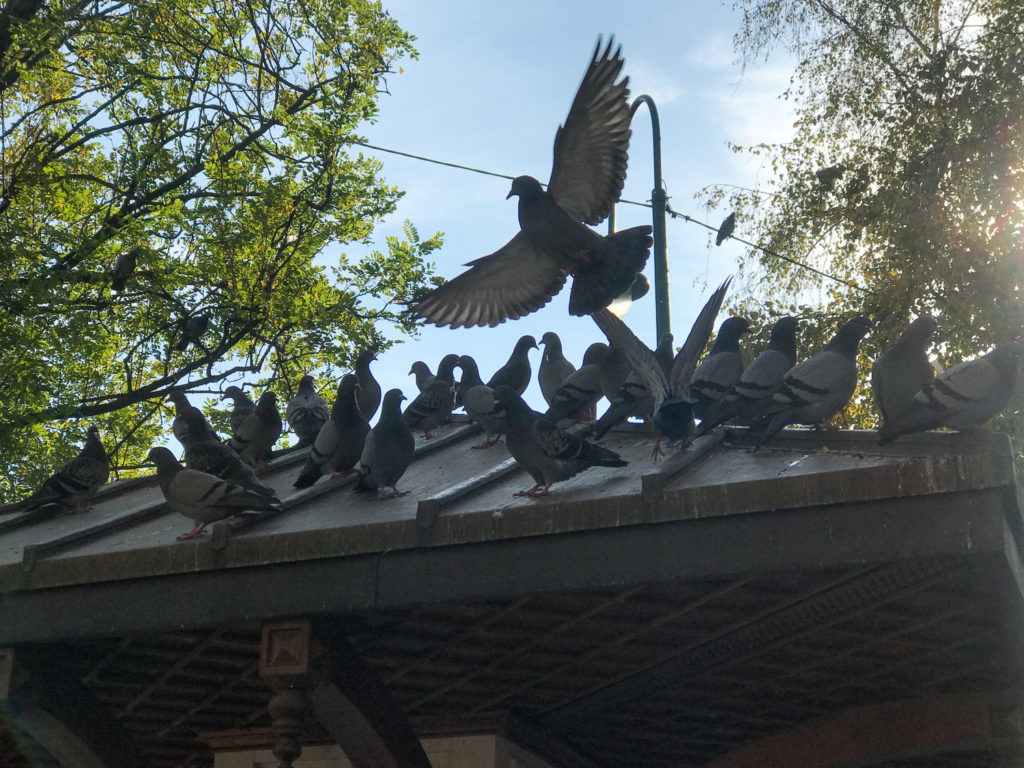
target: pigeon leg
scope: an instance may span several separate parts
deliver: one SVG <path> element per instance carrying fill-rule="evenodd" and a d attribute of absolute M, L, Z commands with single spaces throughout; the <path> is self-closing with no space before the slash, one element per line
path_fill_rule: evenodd
<path fill-rule="evenodd" d="M 178 541 L 189 540 L 198 537 L 202 533 L 206 526 L 206 522 L 199 524 L 188 533 L 180 535 L 175 539 Z"/>
<path fill-rule="evenodd" d="M 534 497 L 537 491 L 541 489 L 541 485 L 538 483 L 532 487 L 526 490 L 520 491 L 515 493 L 513 497 Z"/>
<path fill-rule="evenodd" d="M 433 439 L 433 435 L 428 431 L 424 430 L 423 436 L 425 440 Z"/>
<path fill-rule="evenodd" d="M 354 473 L 358 473 L 358 470 L 355 468 L 351 468 L 343 471 L 332 471 L 330 477 L 333 478 L 342 478 Z"/>
<path fill-rule="evenodd" d="M 378 500 L 387 500 L 393 498 L 407 495 L 411 493 L 411 491 L 400 491 L 395 487 L 391 487 L 391 491 L 385 494 L 386 488 L 381 488 L 378 492 Z"/>
<path fill-rule="evenodd" d="M 471 446 L 474 449 L 484 449 L 489 448 L 500 443 L 502 438 L 498 435 L 499 436 L 489 437 L 482 442 L 478 444 Z"/>
<path fill-rule="evenodd" d="M 659 458 L 665 454 L 661 447 L 661 434 L 656 439 L 654 447 L 652 451 L 652 459 L 657 462 Z"/>

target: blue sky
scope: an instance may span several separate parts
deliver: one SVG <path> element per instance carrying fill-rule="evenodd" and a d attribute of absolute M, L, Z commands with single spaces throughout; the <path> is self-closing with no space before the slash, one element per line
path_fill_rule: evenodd
<path fill-rule="evenodd" d="M 622 47 L 632 98 L 644 92 L 656 100 L 661 122 L 664 179 L 672 208 L 716 226 L 729 210 L 707 210 L 693 195 L 708 184 L 764 185 L 768 172 L 728 148 L 728 142 L 742 144 L 786 140 L 792 131 L 792 112 L 781 98 L 793 65 L 784 58 L 742 68 L 731 42 L 740 22 L 740 13 L 717 3 L 523 1 L 515 4 L 482 3 L 465 0 L 385 0 L 385 6 L 404 28 L 417 36 L 419 59 L 402 61 L 403 73 L 390 77 L 377 122 L 362 129 L 371 144 L 511 175 L 528 174 L 548 180 L 555 131 L 565 117 L 599 35 L 613 34 Z M 444 277 L 459 275 L 465 262 L 496 250 L 517 232 L 516 199 L 506 200 L 509 181 L 366 150 L 382 159 L 386 181 L 406 191 L 396 213 L 376 230 L 378 248 L 387 234 L 400 234 L 402 221 L 410 219 L 425 237 L 442 230 L 446 244 L 433 258 Z M 412 378 L 406 375 L 412 360 L 423 359 L 432 367 L 447 352 L 474 355 L 484 380 L 505 361 L 519 335 L 557 331 L 568 356 L 577 366 L 587 345 L 604 338 L 591 319 L 568 316 L 566 289 L 557 298 L 537 313 L 492 329 L 425 328 L 421 335 L 384 353 L 373 368 L 384 388 L 398 386 L 410 396 L 416 393 Z M 743 246 L 731 240 L 716 249 L 704 227 L 669 218 L 667 229 L 672 328 L 680 344 L 709 289 L 734 271 Z M 633 122 L 629 170 L 622 199 L 649 201 L 653 180 L 650 118 L 642 106 Z M 655 329 L 653 292 L 634 305 L 624 320 L 653 347 Z M 650 222 L 650 209 L 620 204 L 616 215 L 619 228 Z M 535 408 L 544 409 L 535 383 L 526 398 Z M 348 256 L 358 259 L 359 249 L 343 247 Z M 541 353 L 530 356 L 536 372 Z M 645 272 L 653 279 L 652 263 Z"/>

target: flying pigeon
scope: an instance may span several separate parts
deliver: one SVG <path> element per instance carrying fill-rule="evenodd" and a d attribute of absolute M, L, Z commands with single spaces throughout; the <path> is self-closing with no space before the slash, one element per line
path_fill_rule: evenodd
<path fill-rule="evenodd" d="M 191 405 L 184 391 L 180 390 L 172 390 L 167 398 L 175 405 L 175 416 L 171 424 L 172 434 L 184 447 L 189 430 L 185 417 L 190 414 L 197 414 L 202 418 L 206 428 L 206 438 L 216 441 L 221 441 L 219 437 L 200 410 Z"/>
<path fill-rule="evenodd" d="M 439 326 L 494 326 L 509 318 L 515 319 L 539 309 L 561 290 L 569 274 L 574 276 L 568 311 L 577 316 L 600 310 L 629 289 L 647 259 L 652 240 L 649 224 L 603 236 L 586 225 L 596 225 L 609 215 L 623 188 L 627 166 L 630 116 L 628 77 L 616 83 L 624 62 L 611 39 L 602 54 L 600 39 L 566 119 L 556 133 L 552 169 L 547 191 L 533 176 L 515 177 L 507 197 L 518 196 L 519 232 L 498 251 L 468 263 L 470 269 L 426 295 L 414 308 L 416 314 Z"/>
<path fill-rule="evenodd" d="M 592 427 L 591 434 L 598 441 L 612 428 L 632 417 L 647 419 L 653 413 L 654 401 L 642 378 L 635 370 L 631 369 L 624 382 L 610 400 L 609 407 Z M 671 333 L 665 333 L 662 338 L 654 354 L 661 364 L 666 376 L 670 374 L 673 360 L 673 337 Z"/>
<path fill-rule="evenodd" d="M 732 236 L 735 229 L 736 213 L 732 212 L 721 223 L 716 235 L 715 245 L 719 246 L 727 239 Z"/>
<path fill-rule="evenodd" d="M 197 525 L 189 532 L 177 537 L 178 541 L 197 537 L 208 524 L 247 510 L 276 510 L 281 507 L 273 499 L 207 473 L 182 467 L 169 450 L 163 447 L 153 447 L 148 454 L 148 459 L 156 465 L 159 485 L 170 509 L 192 519 Z"/>
<path fill-rule="evenodd" d="M 738 317 L 730 317 L 722 323 L 715 341 L 710 351 L 694 372 L 691 383 L 691 396 L 693 400 L 693 412 L 695 417 L 703 420 L 712 406 L 724 398 L 743 373 L 744 363 L 738 340 L 749 328 L 749 323 L 746 319 Z"/>
<path fill-rule="evenodd" d="M 298 445 L 307 445 L 313 442 L 319 433 L 321 428 L 330 417 L 330 410 L 325 400 L 316 392 L 314 376 L 306 374 L 300 381 L 297 393 L 289 401 L 286 407 L 285 418 L 289 426 L 299 439 Z"/>
<path fill-rule="evenodd" d="M 282 434 L 282 420 L 276 404 L 277 395 L 273 392 L 268 390 L 262 394 L 253 412 L 246 417 L 232 437 L 230 443 L 243 459 L 256 466 L 264 466 L 271 455 L 272 448 Z"/>
<path fill-rule="evenodd" d="M 914 402 L 909 408 L 890 417 L 879 430 L 879 444 L 886 444 L 900 436 L 944 426 L 959 431 L 972 430 L 981 426 L 1005 407 L 1014 391 L 1021 358 L 1024 354 L 1024 344 L 1008 343 L 999 346 L 982 357 L 953 366 L 938 374 L 930 384 L 915 395 Z"/>
<path fill-rule="evenodd" d="M 112 290 L 119 293 L 123 291 L 128 279 L 134 274 L 137 264 L 137 258 L 141 251 L 140 247 L 136 246 L 120 256 L 115 263 L 110 274 Z"/>
<path fill-rule="evenodd" d="M 354 371 L 357 378 L 358 388 L 356 392 L 356 401 L 360 411 L 368 422 L 374 416 L 380 403 L 381 397 L 381 388 L 370 370 L 370 363 L 378 358 L 376 349 L 363 349 L 358 355 L 355 362 Z"/>
<path fill-rule="evenodd" d="M 348 374 L 342 377 L 328 421 L 322 426 L 311 447 L 305 463 L 293 485 L 298 488 L 310 487 L 324 474 L 329 472 L 334 477 L 340 476 L 354 467 L 362 454 L 365 440 L 370 430 L 367 420 L 358 406 L 358 375 Z"/>
<path fill-rule="evenodd" d="M 518 492 L 514 496 L 538 497 L 548 495 L 550 486 L 556 482 L 570 478 L 592 466 L 620 467 L 628 464 L 617 454 L 561 429 L 555 424 L 533 411 L 512 388 L 502 385 L 495 390 L 495 399 L 504 413 L 507 424 L 506 444 L 512 456 L 533 478 L 535 485 L 529 489 Z"/>
<path fill-rule="evenodd" d="M 87 504 L 109 477 L 110 463 L 108 456 L 100 439 L 98 427 L 90 426 L 87 431 L 86 440 L 78 455 L 60 468 L 35 492 L 25 499 L 21 504 L 20 511 L 28 511 L 49 505 L 57 505 L 61 511 L 83 511 L 88 509 Z"/>
<path fill-rule="evenodd" d="M 487 448 L 499 443 L 506 426 L 503 415 L 498 411 L 493 389 L 483 384 L 474 358 L 466 355 L 459 357 L 459 366 L 462 372 L 458 388 L 459 398 L 468 416 L 482 428 L 486 436 L 483 442 L 472 447 L 475 449 Z"/>
<path fill-rule="evenodd" d="M 458 363 L 458 355 L 450 354 L 442 358 L 433 380 L 407 407 L 403 415 L 404 420 L 409 429 L 419 429 L 423 431 L 425 440 L 432 438 L 431 430 L 450 417 L 454 404 L 454 384 L 453 369 Z"/>
<path fill-rule="evenodd" d="M 608 345 L 598 342 L 589 346 L 585 353 L 581 367 L 566 379 L 555 393 L 544 418 L 556 424 L 562 419 L 579 415 L 588 420 L 592 420 L 594 407 L 603 394 L 601 387 L 601 365 L 608 349 Z"/>
<path fill-rule="evenodd" d="M 278 500 L 276 492 L 260 480 L 251 466 L 245 463 L 234 449 L 226 444 L 209 438 L 206 422 L 201 413 L 197 411 L 185 414 L 186 433 L 182 442 L 184 449 L 183 460 L 188 468 L 210 474 L 259 494 Z"/>
<path fill-rule="evenodd" d="M 634 368 L 653 397 L 654 403 L 653 421 L 659 436 L 654 449 L 655 457 L 661 453 L 660 442 L 663 437 L 671 441 L 687 442 L 694 427 L 690 383 L 700 355 L 709 340 L 717 314 L 732 279 L 728 278 L 710 297 L 696 319 L 683 346 L 674 358 L 670 372 L 666 373 L 662 364 L 651 350 L 643 344 L 621 320 L 608 311 L 593 313 L 595 321 L 611 342 L 622 347 Z"/>
<path fill-rule="evenodd" d="M 190 315 L 179 320 L 179 338 L 175 348 L 179 352 L 185 351 L 190 344 L 198 345 L 201 338 L 207 329 L 210 321 L 210 315 L 205 313 L 197 315 Z"/>
<path fill-rule="evenodd" d="M 541 391 L 546 403 L 550 405 L 556 391 L 570 374 L 575 373 L 576 367 L 564 356 L 560 337 L 554 331 L 548 331 L 543 334 L 540 341 L 544 348 L 538 372 L 538 381 Z"/>
<path fill-rule="evenodd" d="M 872 367 L 871 384 L 877 405 L 883 421 L 887 421 L 911 406 L 917 393 L 928 388 L 934 379 L 935 372 L 928 358 L 927 351 L 937 324 L 935 318 L 925 315 L 914 320 L 890 349 L 877 358 Z"/>
<path fill-rule="evenodd" d="M 868 317 L 858 316 L 844 324 L 826 346 L 814 355 L 795 366 L 784 375 L 781 387 L 773 395 L 772 403 L 766 414 L 770 419 L 757 447 L 761 446 L 787 425 L 796 423 L 817 424 L 826 421 L 845 407 L 856 389 L 857 377 L 856 359 L 859 342 L 872 326 Z"/>
<path fill-rule="evenodd" d="M 410 493 L 398 491 L 396 484 L 413 460 L 415 452 L 415 440 L 404 420 L 401 411 L 401 401 L 405 399 L 400 389 L 392 389 L 384 394 L 379 419 L 366 438 L 358 466 L 359 478 L 356 486 L 358 490 L 377 490 L 379 499 L 386 499 Z"/>
<path fill-rule="evenodd" d="M 239 387 L 232 385 L 227 388 L 222 395 L 221 399 L 231 398 L 233 402 L 233 407 L 230 417 L 229 423 L 233 434 L 237 431 L 240 425 L 255 409 L 256 405 Z"/>
<path fill-rule="evenodd" d="M 538 348 L 535 338 L 531 335 L 524 335 L 517 342 L 507 362 L 492 375 L 486 384 L 493 389 L 503 384 L 511 387 L 520 395 L 524 392 L 529 384 L 532 372 L 528 354 L 529 350 Z"/>
<path fill-rule="evenodd" d="M 782 385 L 783 377 L 796 363 L 796 334 L 798 327 L 798 319 L 787 316 L 774 323 L 768 345 L 742 374 L 725 398 L 710 406 L 699 426 L 696 436 L 701 436 L 720 424 L 727 422 L 747 424 L 763 415 L 767 406 L 771 404 L 772 396 Z"/>

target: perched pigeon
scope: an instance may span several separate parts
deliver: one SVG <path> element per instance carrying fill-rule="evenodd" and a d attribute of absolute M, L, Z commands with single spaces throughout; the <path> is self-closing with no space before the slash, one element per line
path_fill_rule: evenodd
<path fill-rule="evenodd" d="M 459 357 L 459 366 L 462 372 L 458 388 L 459 397 L 467 415 L 483 429 L 487 438 L 481 443 L 472 447 L 476 449 L 488 448 L 498 443 L 505 430 L 505 422 L 501 413 L 497 410 L 493 389 L 483 384 L 474 358 L 466 355 Z"/>
<path fill-rule="evenodd" d="M 724 398 L 743 373 L 744 363 L 738 340 L 749 328 L 749 323 L 745 318 L 731 317 L 722 323 L 715 341 L 709 353 L 699 365 L 693 375 L 691 385 L 691 395 L 693 402 L 693 412 L 695 417 L 703 420 L 712 406 Z"/>
<path fill-rule="evenodd" d="M 156 466 L 159 485 L 170 509 L 192 519 L 197 525 L 189 532 L 177 537 L 178 541 L 194 538 L 201 534 L 207 524 L 247 510 L 275 510 L 280 508 L 273 499 L 207 473 L 182 467 L 169 450 L 163 447 L 153 447 L 147 456 Z"/>
<path fill-rule="evenodd" d="M 600 379 L 602 393 L 610 402 L 621 388 L 632 371 L 629 361 L 621 347 L 611 345 L 608 349 L 601 362 L 601 372 Z"/>
<path fill-rule="evenodd" d="M 434 376 L 429 367 L 425 362 L 418 360 L 413 362 L 408 373 L 415 376 L 415 383 L 418 391 L 422 392 L 432 383 Z"/>
<path fill-rule="evenodd" d="M 732 211 L 723 221 L 717 231 L 715 245 L 719 246 L 727 239 L 732 236 L 735 229 L 736 213 Z"/>
<path fill-rule="evenodd" d="M 544 348 L 538 372 L 538 381 L 541 391 L 546 403 L 550 405 L 555 392 L 561 385 L 576 369 L 572 362 L 566 359 L 563 353 L 560 337 L 554 331 L 548 331 L 543 334 L 540 341 Z"/>
<path fill-rule="evenodd" d="M 517 342 L 507 362 L 492 375 L 486 384 L 493 389 L 503 384 L 512 387 L 518 394 L 522 394 L 526 389 L 530 381 L 532 370 L 528 355 L 529 350 L 538 348 L 535 338 L 531 335 L 524 335 Z"/>
<path fill-rule="evenodd" d="M 421 429 L 426 439 L 432 438 L 431 430 L 450 417 L 454 404 L 454 382 L 453 371 L 459 360 L 458 355 L 450 354 L 442 358 L 433 381 L 407 406 L 403 415 L 404 420 L 409 429 Z"/>
<path fill-rule="evenodd" d="M 536 483 L 533 487 L 514 495 L 536 497 L 547 495 L 552 483 L 571 478 L 592 466 L 621 467 L 628 463 L 617 454 L 561 429 L 532 410 L 513 389 L 507 386 L 499 386 L 495 391 L 495 398 L 507 421 L 506 443 L 509 451 L 518 464 L 528 472 Z"/>
<path fill-rule="evenodd" d="M 1014 391 L 1021 358 L 1024 354 L 1024 344 L 1008 343 L 999 346 L 982 357 L 953 366 L 937 375 L 928 386 L 915 395 L 914 402 L 909 408 L 890 417 L 879 430 L 879 443 L 886 444 L 900 436 L 944 426 L 959 431 L 972 430 L 981 426 L 1005 407 Z"/>
<path fill-rule="evenodd" d="M 61 511 L 80 511 L 88 509 L 87 505 L 109 477 L 110 463 L 108 456 L 100 439 L 98 427 L 90 426 L 87 431 L 86 441 L 78 455 L 60 468 L 34 493 L 24 500 L 21 505 L 21 511 L 27 511 L 49 505 L 58 505 Z"/>
<path fill-rule="evenodd" d="M 400 389 L 392 389 L 384 394 L 379 419 L 366 438 L 359 462 L 359 479 L 356 487 L 360 490 L 377 490 L 379 499 L 385 499 L 410 493 L 398 491 L 396 484 L 412 462 L 415 454 L 415 440 L 404 420 L 401 411 L 401 401 L 405 399 Z"/>
<path fill-rule="evenodd" d="M 210 314 L 200 314 L 198 315 L 191 315 L 179 320 L 178 341 L 174 348 L 180 352 L 185 351 L 190 344 L 198 345 L 201 338 L 207 329 L 210 321 Z"/>
<path fill-rule="evenodd" d="M 820 169 L 814 173 L 821 187 L 827 190 L 831 190 L 834 186 L 836 182 L 845 172 L 845 165 L 839 164 Z"/>
<path fill-rule="evenodd" d="M 603 236 L 586 225 L 596 225 L 609 215 L 623 188 L 628 158 L 630 111 L 627 77 L 616 83 L 624 62 L 611 40 L 602 54 L 600 40 L 565 121 L 556 133 L 552 171 L 547 190 L 532 176 L 520 176 L 513 180 L 508 197 L 517 195 L 520 231 L 498 251 L 468 263 L 471 269 L 429 293 L 415 307 L 416 314 L 439 326 L 490 326 L 531 313 L 547 303 L 563 286 L 568 275 L 574 276 L 568 311 L 577 316 L 600 310 L 630 288 L 647 259 L 652 240 L 649 224 Z"/>
<path fill-rule="evenodd" d="M 227 444 L 209 439 L 204 418 L 197 411 L 184 415 L 187 431 L 182 443 L 184 447 L 183 460 L 188 468 L 210 474 L 259 494 L 278 500 L 276 492 L 260 480 L 251 466 L 245 463 L 234 449 Z"/>
<path fill-rule="evenodd" d="M 777 321 L 772 329 L 768 345 L 743 372 L 740 378 L 726 396 L 708 409 L 697 432 L 697 436 L 701 436 L 720 424 L 728 421 L 737 424 L 747 424 L 763 415 L 772 400 L 772 396 L 782 385 L 783 377 L 796 363 L 796 334 L 798 327 L 798 319 L 787 316 Z"/>
<path fill-rule="evenodd" d="M 191 405 L 184 391 L 174 389 L 167 398 L 175 405 L 175 416 L 171 424 L 172 433 L 179 442 L 184 446 L 189 430 L 185 417 L 190 414 L 197 414 L 202 418 L 206 428 L 206 438 L 216 441 L 221 441 L 219 437 L 200 410 Z"/>
<path fill-rule="evenodd" d="M 256 408 L 256 404 L 237 386 L 229 386 L 224 392 L 221 399 L 231 398 L 233 402 L 233 407 L 230 417 L 230 426 L 233 434 L 237 431 L 239 427 L 245 420 Z"/>
<path fill-rule="evenodd" d="M 381 397 L 381 388 L 370 370 L 370 363 L 377 359 L 377 351 L 373 348 L 362 350 L 357 357 L 355 362 L 354 371 L 357 378 L 358 388 L 356 392 L 356 401 L 360 411 L 368 422 L 374 416 L 380 403 Z"/>
<path fill-rule="evenodd" d="M 781 387 L 773 395 L 773 401 L 766 414 L 770 419 L 758 443 L 759 447 L 776 435 L 782 429 L 791 423 L 816 424 L 826 421 L 845 407 L 856 389 L 857 377 L 856 359 L 859 342 L 872 326 L 868 317 L 858 316 L 843 325 L 828 344 L 820 351 L 792 368 L 784 375 Z"/>
<path fill-rule="evenodd" d="M 626 379 L 610 400 L 610 405 L 594 425 L 591 431 L 593 438 L 599 440 L 612 428 L 632 417 L 648 419 L 653 412 L 654 400 L 647 388 L 642 377 L 634 370 L 630 370 Z M 660 343 L 654 353 L 657 360 L 661 363 L 666 376 L 670 374 L 673 360 L 673 337 L 670 332 L 662 335 Z"/>
<path fill-rule="evenodd" d="M 330 410 L 325 400 L 317 393 L 313 376 L 307 374 L 301 379 L 297 393 L 289 401 L 286 407 L 285 418 L 289 426 L 295 433 L 299 440 L 298 445 L 308 445 L 317 437 L 321 428 L 330 417 Z"/>
<path fill-rule="evenodd" d="M 115 263 L 110 273 L 112 290 L 119 293 L 123 291 L 128 280 L 135 272 L 137 264 L 137 258 L 141 251 L 140 247 L 136 246 L 120 256 Z"/>
<path fill-rule="evenodd" d="M 586 351 L 580 368 L 566 379 L 555 393 L 544 418 L 556 424 L 563 419 L 579 415 L 584 420 L 592 420 L 594 407 L 603 394 L 601 387 L 601 365 L 609 346 L 599 342 L 590 345 Z"/>
<path fill-rule="evenodd" d="M 311 486 L 324 474 L 329 473 L 336 477 L 352 469 L 361 456 L 369 427 L 367 420 L 358 406 L 358 375 L 348 374 L 341 378 L 329 419 L 321 428 L 312 445 L 303 468 L 294 483 L 294 487 L 303 488 Z"/>
<path fill-rule="evenodd" d="M 273 446 L 282 434 L 282 420 L 276 404 L 277 396 L 273 391 L 267 391 L 262 394 L 253 412 L 246 417 L 232 437 L 230 443 L 243 459 L 256 466 L 263 466 L 271 455 Z"/>
<path fill-rule="evenodd" d="M 593 317 L 611 343 L 622 347 L 653 398 L 654 402 L 653 422 L 659 435 L 654 451 L 656 456 L 661 453 L 660 442 L 663 437 L 671 441 L 687 442 L 694 427 L 690 383 L 700 355 L 710 338 L 715 319 L 731 280 L 729 277 L 710 297 L 696 319 L 684 344 L 673 361 L 671 371 L 666 373 L 662 364 L 651 350 L 643 344 L 621 320 L 608 311 L 594 313 Z"/>
<path fill-rule="evenodd" d="M 878 358 L 872 366 L 871 385 L 883 421 L 887 421 L 911 406 L 917 393 L 928 388 L 934 378 L 935 372 L 928 358 L 927 351 L 937 324 L 935 318 L 926 315 L 918 318 L 911 323 L 892 347 Z"/>

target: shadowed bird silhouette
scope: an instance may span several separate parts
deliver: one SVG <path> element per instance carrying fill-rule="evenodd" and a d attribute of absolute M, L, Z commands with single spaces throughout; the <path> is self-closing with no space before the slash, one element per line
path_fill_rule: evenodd
<path fill-rule="evenodd" d="M 273 446 L 281 435 L 283 423 L 276 404 L 277 398 L 276 393 L 267 390 L 260 397 L 255 408 L 239 426 L 230 441 L 231 446 L 247 461 L 255 466 L 264 466 L 271 455 Z"/>
<path fill-rule="evenodd" d="M 123 291 L 128 280 L 135 272 L 137 264 L 137 258 L 141 251 L 141 247 L 136 246 L 120 256 L 115 263 L 110 273 L 112 290 L 119 293 Z"/>
<path fill-rule="evenodd" d="M 183 418 L 186 425 L 186 434 L 182 442 L 184 449 L 182 458 L 188 468 L 210 474 L 259 494 L 271 497 L 274 502 L 278 501 L 276 492 L 260 480 L 251 466 L 243 461 L 239 455 L 230 445 L 210 439 L 205 419 L 201 413 L 195 410 L 185 414 Z"/>
<path fill-rule="evenodd" d="M 732 212 L 723 220 L 716 234 L 715 246 L 720 246 L 727 238 L 731 237 L 735 229 L 736 213 Z"/>
<path fill-rule="evenodd" d="M 842 177 L 846 170 L 844 164 L 835 165 L 820 169 L 815 172 L 816 179 L 822 188 L 826 190 L 831 190 L 834 186 L 837 180 Z"/>
<path fill-rule="evenodd" d="M 450 417 L 454 404 L 454 379 L 453 370 L 458 364 L 458 355 L 448 354 L 439 363 L 437 373 L 427 387 L 408 405 L 403 414 L 403 419 L 410 430 L 419 429 L 423 431 L 425 439 L 432 439 L 431 430 Z"/>
<path fill-rule="evenodd" d="M 525 391 L 529 384 L 532 374 L 532 370 L 528 355 L 530 349 L 538 349 L 535 338 L 531 335 L 524 335 L 517 342 L 507 362 L 492 375 L 486 384 L 493 389 L 503 384 L 510 386 L 520 395 Z"/>
<path fill-rule="evenodd" d="M 593 411 L 597 402 L 603 395 L 601 384 L 601 367 L 609 346 L 601 342 L 596 342 L 588 347 L 584 355 L 581 367 L 564 380 L 553 396 L 549 408 L 544 414 L 544 418 L 556 424 L 561 420 L 573 416 L 582 421 L 592 421 L 594 417 Z"/>
<path fill-rule="evenodd" d="M 233 385 L 225 389 L 221 398 L 222 399 L 230 398 L 233 402 L 233 407 L 229 419 L 232 435 L 237 431 L 241 423 L 247 418 L 249 414 L 255 410 L 256 405 L 254 401 L 242 391 L 239 387 Z"/>
<path fill-rule="evenodd" d="M 572 362 L 565 358 L 560 337 L 554 331 L 547 331 L 541 336 L 540 343 L 544 348 L 538 372 L 538 383 L 546 403 L 550 406 L 555 393 L 568 376 L 575 372 L 576 368 Z"/>
<path fill-rule="evenodd" d="M 60 468 L 34 493 L 20 503 L 20 511 L 27 511 L 50 505 L 56 505 L 62 511 L 70 510 L 79 511 L 86 510 L 88 502 L 94 497 L 97 491 L 108 480 L 110 468 L 109 458 L 100 439 L 98 427 L 89 426 L 86 440 L 78 455 Z"/>
<path fill-rule="evenodd" d="M 202 336 L 208 328 L 210 320 L 210 315 L 206 314 L 199 314 L 186 317 L 179 320 L 178 327 L 178 340 L 174 348 L 180 352 L 185 351 L 190 344 L 199 346 L 199 342 Z"/>
<path fill-rule="evenodd" d="M 360 411 L 367 421 L 373 418 L 380 404 L 382 391 L 380 386 L 370 370 L 370 362 L 377 360 L 377 350 L 373 348 L 361 350 L 357 357 L 354 366 L 354 372 L 357 379 L 358 387 L 356 394 L 356 401 Z"/>
<path fill-rule="evenodd" d="M 293 485 L 298 488 L 311 487 L 325 472 L 334 477 L 340 476 L 353 468 L 362 454 L 366 437 L 369 432 L 368 422 L 358 406 L 358 380 L 355 374 L 346 374 L 340 381 L 329 419 L 320 429 L 310 448 L 306 461 Z"/>
<path fill-rule="evenodd" d="M 390 389 L 383 397 L 380 417 L 366 438 L 358 466 L 359 476 L 356 490 L 377 490 L 379 499 L 387 499 L 408 494 L 397 489 L 396 485 L 415 457 L 415 440 L 401 413 L 401 401 L 406 398 L 399 389 Z"/>
<path fill-rule="evenodd" d="M 498 411 L 493 389 L 485 385 L 481 380 L 476 362 L 470 355 L 459 356 L 459 366 L 462 372 L 458 388 L 458 397 L 467 415 L 482 428 L 486 436 L 483 442 L 472 447 L 476 449 L 488 448 L 500 442 L 506 426 L 503 415 Z"/>
<path fill-rule="evenodd" d="M 427 363 L 420 360 L 412 362 L 408 375 L 413 375 L 418 392 L 423 392 L 434 379 L 434 375 Z"/>
<path fill-rule="evenodd" d="M 894 345 L 877 359 L 872 366 L 871 384 L 876 403 L 884 422 L 910 407 L 914 402 L 917 393 L 928 388 L 936 374 L 929 360 L 927 351 L 937 324 L 935 318 L 926 315 L 915 319 L 901 335 Z"/>
<path fill-rule="evenodd" d="M 330 410 L 326 402 L 316 391 L 315 378 L 308 374 L 301 378 L 297 393 L 287 403 L 285 414 L 285 420 L 298 438 L 298 446 L 307 445 L 313 442 L 330 416 Z"/>
<path fill-rule="evenodd" d="M 639 373 L 632 366 L 624 382 L 609 400 L 611 404 L 593 426 L 590 432 L 594 439 L 600 440 L 610 429 L 632 417 L 648 419 L 653 414 L 654 400 Z M 666 375 L 670 374 L 673 361 L 673 334 L 665 333 L 654 352 L 656 358 L 661 364 Z"/>
<path fill-rule="evenodd" d="M 184 448 L 187 441 L 190 429 L 185 418 L 191 414 L 197 415 L 202 421 L 205 426 L 206 433 L 202 438 L 220 442 L 220 438 L 199 409 L 191 405 L 184 391 L 180 390 L 174 390 L 169 393 L 168 398 L 173 404 L 175 408 L 175 416 L 171 424 L 172 433 Z M 200 439 L 197 434 L 193 439 Z"/>
<path fill-rule="evenodd" d="M 602 52 L 600 38 L 566 120 L 556 133 L 551 174 L 546 191 L 535 177 L 523 175 L 514 179 L 507 197 L 518 196 L 519 232 L 498 251 L 468 263 L 469 270 L 427 294 L 414 308 L 414 313 L 439 326 L 491 326 L 535 312 L 561 290 L 569 274 L 574 278 L 568 309 L 572 315 L 584 315 L 603 308 L 630 288 L 645 264 L 652 242 L 650 225 L 638 226 L 604 236 L 589 227 L 607 218 L 621 194 L 627 169 L 630 132 L 628 77 L 616 82 L 623 66 L 619 48 L 613 51 L 613 39 Z"/>
<path fill-rule="evenodd" d="M 738 340 L 749 329 L 749 323 L 746 319 L 738 317 L 730 317 L 723 322 L 711 350 L 697 368 L 692 378 L 691 387 L 694 416 L 700 419 L 704 419 L 712 406 L 724 398 L 743 373 L 744 363 Z"/>

